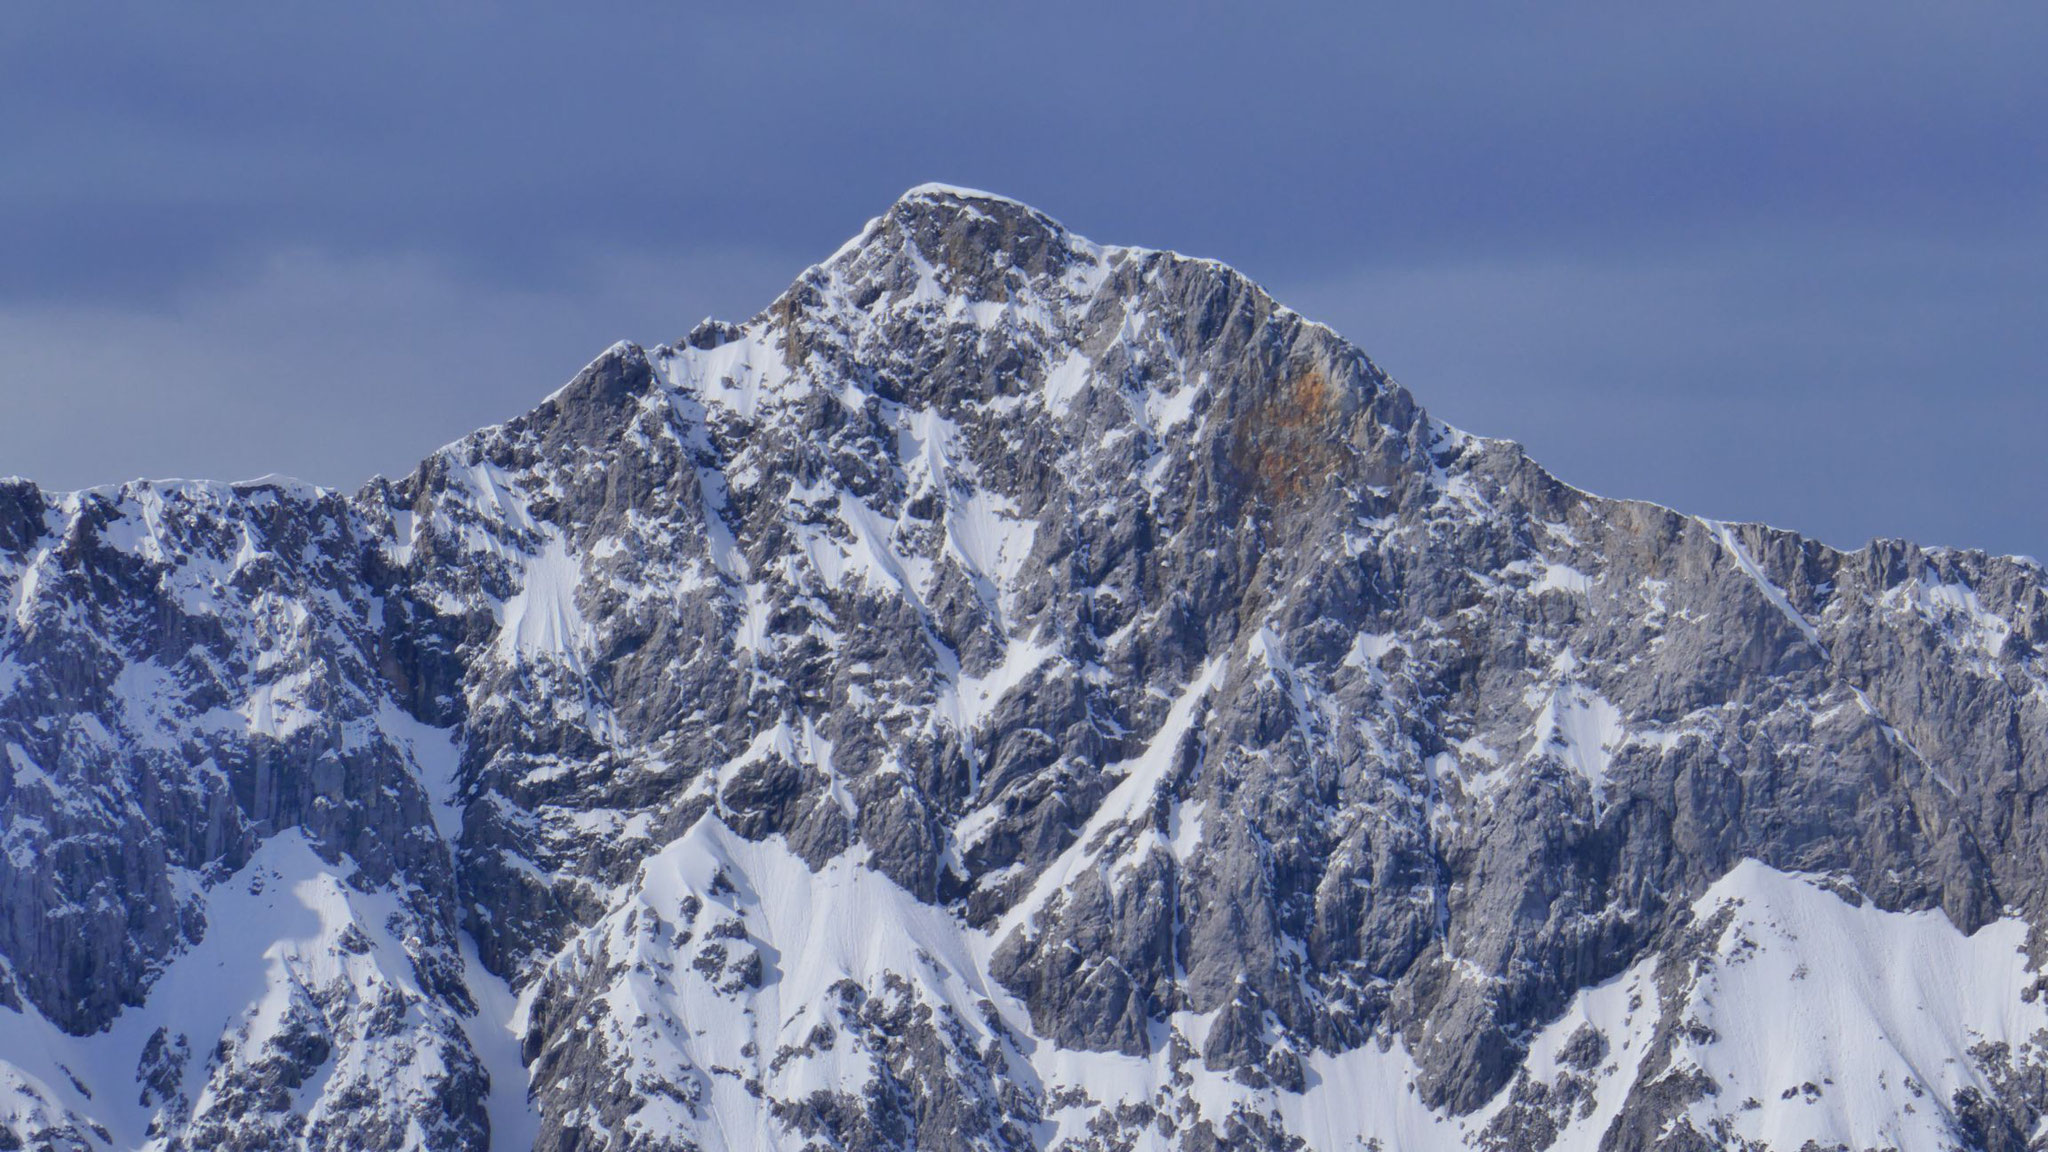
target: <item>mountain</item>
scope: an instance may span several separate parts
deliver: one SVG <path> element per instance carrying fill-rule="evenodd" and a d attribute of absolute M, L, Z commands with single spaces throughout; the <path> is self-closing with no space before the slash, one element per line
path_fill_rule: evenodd
<path fill-rule="evenodd" d="M 141 483 L 65 494 L 0 483 L 0 1149 L 1314 1149 L 2015 1149 L 2048 1147 L 2048 811 L 2048 576 L 2035 562 L 1879 540 L 1858 552 L 1571 489 L 1507 443 L 1443 425 L 1355 348 L 1219 263 L 1088 242 L 1023 204 L 930 185 L 912 191 L 745 325 L 706 321 L 675 346 L 616 345 L 535 409 L 351 495 L 285 481 Z"/>

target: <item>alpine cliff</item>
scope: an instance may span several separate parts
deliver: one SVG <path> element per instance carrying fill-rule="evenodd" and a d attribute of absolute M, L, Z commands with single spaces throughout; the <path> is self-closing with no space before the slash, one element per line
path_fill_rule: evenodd
<path fill-rule="evenodd" d="M 746 324 L 706 321 L 675 346 L 616 345 L 534 410 L 350 495 L 285 481 L 140 483 L 64 494 L 0 482 L 0 1149 L 1089 1150 L 2048 1149 L 2048 573 L 2032 561 L 1880 541 L 1858 551 L 1573 490 L 1507 443 L 1441 424 L 1359 351 L 1219 263 L 1088 242 L 1018 202 L 934 184 L 913 190 Z"/>

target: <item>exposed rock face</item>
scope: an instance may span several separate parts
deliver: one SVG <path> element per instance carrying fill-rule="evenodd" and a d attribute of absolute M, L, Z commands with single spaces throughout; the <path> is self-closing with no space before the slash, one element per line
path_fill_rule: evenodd
<path fill-rule="evenodd" d="M 2048 578 L 2033 562 L 1880 541 L 1859 552 L 1574 491 L 1504 443 L 1436 423 L 1360 352 L 1217 263 L 1090 244 L 1015 202 L 935 187 L 914 191 L 747 325 L 704 323 L 677 347 L 616 346 L 537 408 L 351 497 L 294 485 L 143 484 L 64 495 L 0 487 L 0 1146 L 636 1149 L 1474 1147 L 2030 1147 L 2048 1100 L 2048 1011 L 2013 933 L 2047 922 Z M 1748 1087 L 1741 1047 L 1783 1007 L 1733 974 L 1845 964 L 1842 940 L 1953 959 L 1960 999 L 1920 989 L 1931 1030 L 1856 1031 L 1892 1009 L 1885 969 L 1848 988 L 1788 1096 Z"/>

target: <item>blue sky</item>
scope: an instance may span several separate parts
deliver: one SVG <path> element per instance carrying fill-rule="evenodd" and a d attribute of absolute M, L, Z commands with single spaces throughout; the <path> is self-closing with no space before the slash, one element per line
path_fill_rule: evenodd
<path fill-rule="evenodd" d="M 1718 517 L 1768 520 L 1850 547 L 1876 534 L 2048 556 L 2048 67 L 2048 6 L 1980 3 L 1259 5 L 789 5 L 744 12 L 657 5 L 389 4 L 88 6 L 12 4 L 0 47 L 0 469 L 66 488 L 144 475 L 249 476 L 277 470 L 348 487 L 529 406 L 614 339 L 673 340 L 705 313 L 744 318 L 911 184 L 942 179 L 1024 198 L 1097 240 L 1166 247 L 1227 260 L 1361 345 L 1436 413 L 1477 433 L 1515 437 L 1568 482 Z"/>

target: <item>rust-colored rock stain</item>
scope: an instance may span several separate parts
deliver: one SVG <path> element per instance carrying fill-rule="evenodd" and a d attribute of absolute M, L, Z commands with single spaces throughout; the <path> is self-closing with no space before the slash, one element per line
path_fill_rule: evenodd
<path fill-rule="evenodd" d="M 1239 421 L 1233 435 L 1230 458 L 1234 467 L 1251 481 L 1252 492 L 1259 501 L 1276 509 L 1301 502 L 1328 486 L 1344 462 L 1344 445 L 1340 434 L 1342 407 L 1338 387 L 1321 368 L 1311 367 L 1296 373 L 1262 396 Z"/>

